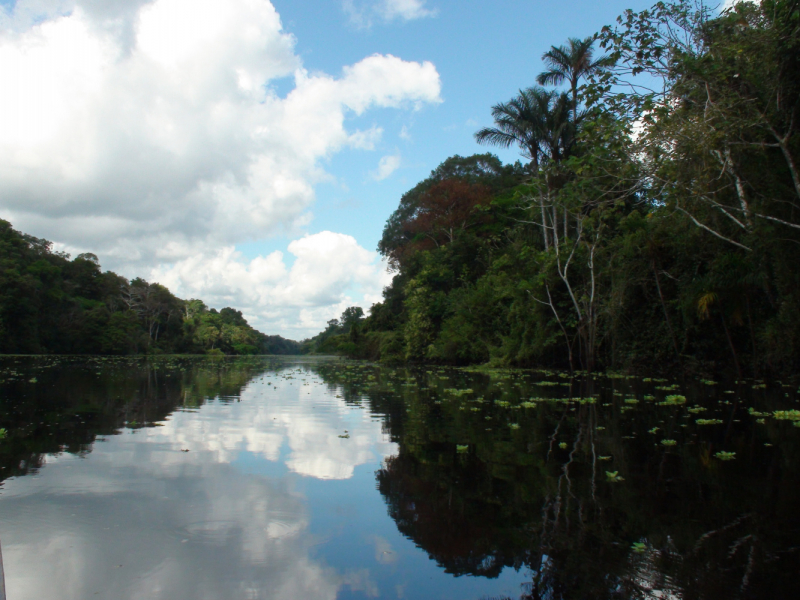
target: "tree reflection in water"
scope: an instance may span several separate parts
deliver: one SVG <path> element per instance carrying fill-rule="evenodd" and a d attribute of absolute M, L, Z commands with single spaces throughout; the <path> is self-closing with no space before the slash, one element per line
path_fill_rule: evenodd
<path fill-rule="evenodd" d="M 593 402 L 541 402 L 528 411 L 517 406 L 531 389 L 499 385 L 488 377 L 470 375 L 460 387 L 473 393 L 449 399 L 445 388 L 421 373 L 416 385 L 404 391 L 405 420 L 390 432 L 401 448 L 377 474 L 378 487 L 399 530 L 451 574 L 496 577 L 506 567 L 529 569 L 532 579 L 521 599 L 634 598 L 790 598 L 796 589 L 800 543 L 798 456 L 798 429 L 784 423 L 759 424 L 741 407 L 756 399 L 719 400 L 713 396 L 691 398 L 727 415 L 724 424 L 707 428 L 696 424 L 684 407 L 661 406 L 655 401 L 631 411 L 616 383 L 587 381 L 570 390 L 573 398 L 598 398 Z M 736 448 L 736 461 L 723 462 L 712 456 L 720 448 Z M 672 447 L 658 441 L 669 438 L 680 440 Z M 781 400 L 766 396 L 767 405 Z"/>
<path fill-rule="evenodd" d="M 34 472 L 41 468 L 47 455 L 65 452 L 80 455 L 88 454 L 97 437 L 116 434 L 126 427 L 134 429 L 156 426 L 177 409 L 192 410 L 215 398 L 232 401 L 255 376 L 278 364 L 258 358 L 216 359 L 199 359 L 195 357 L 165 357 L 161 358 L 131 357 L 19 357 L 3 359 L 0 380 L 3 401 L 0 405 L 0 422 L 8 434 L 0 445 L 0 481 Z"/>

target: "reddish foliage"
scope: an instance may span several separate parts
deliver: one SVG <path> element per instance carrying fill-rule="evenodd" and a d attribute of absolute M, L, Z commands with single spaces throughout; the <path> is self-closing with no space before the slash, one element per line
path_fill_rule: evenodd
<path fill-rule="evenodd" d="M 414 233 L 423 235 L 437 246 L 453 241 L 457 235 L 471 224 L 470 218 L 477 205 L 488 203 L 492 192 L 487 186 L 472 184 L 456 179 L 447 179 L 439 182 L 421 196 L 418 207 L 408 225 L 408 230 Z"/>

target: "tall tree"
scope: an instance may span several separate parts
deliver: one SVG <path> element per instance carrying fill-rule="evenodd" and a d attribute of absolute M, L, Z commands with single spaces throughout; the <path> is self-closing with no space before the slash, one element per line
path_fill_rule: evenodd
<path fill-rule="evenodd" d="M 577 38 L 568 38 L 568 45 L 554 46 L 548 51 L 543 54 L 542 59 L 547 67 L 546 71 L 537 76 L 537 82 L 541 85 L 561 85 L 565 81 L 569 83 L 571 96 L 573 119 L 573 123 L 577 126 L 579 120 L 578 107 L 578 91 L 580 80 L 594 74 L 614 63 L 610 58 L 605 56 L 594 61 L 593 45 L 596 37 L 591 36 L 582 40 Z"/>
<path fill-rule="evenodd" d="M 530 160 L 534 171 L 548 161 L 560 162 L 568 152 L 573 140 L 570 124 L 568 95 L 538 87 L 520 90 L 519 95 L 504 103 L 500 103 L 492 107 L 492 116 L 496 126 L 484 128 L 474 134 L 477 142 L 507 148 L 518 144 L 524 157 Z"/>

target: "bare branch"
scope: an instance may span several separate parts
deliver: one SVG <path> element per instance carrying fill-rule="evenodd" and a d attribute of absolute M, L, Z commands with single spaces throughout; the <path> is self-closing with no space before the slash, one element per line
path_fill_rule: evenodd
<path fill-rule="evenodd" d="M 731 239 L 726 237 L 698 221 L 694 216 L 684 209 L 680 207 L 675 208 L 686 215 L 693 221 L 695 225 L 708 232 L 720 239 L 747 251 L 752 251 L 752 249 Z"/>

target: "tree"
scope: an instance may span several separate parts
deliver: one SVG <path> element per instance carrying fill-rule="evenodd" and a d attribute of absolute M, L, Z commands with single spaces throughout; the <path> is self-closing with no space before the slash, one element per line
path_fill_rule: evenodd
<path fill-rule="evenodd" d="M 578 105 L 578 91 L 580 80 L 591 76 L 612 65 L 613 61 L 608 57 L 602 57 L 593 61 L 593 45 L 597 36 L 591 36 L 582 40 L 577 38 L 568 38 L 568 45 L 557 46 L 551 46 L 551 49 L 543 54 L 542 59 L 549 70 L 537 75 L 537 82 L 541 85 L 560 85 L 565 81 L 569 83 L 572 102 L 573 122 L 576 126 L 579 122 Z"/>
<path fill-rule="evenodd" d="M 616 28 L 604 28 L 600 44 L 611 50 L 617 66 L 593 87 L 608 108 L 639 127 L 638 146 L 634 150 L 647 168 L 647 180 L 653 194 L 706 232 L 742 250 L 753 250 L 751 237 L 759 223 L 800 230 L 800 174 L 796 136 L 800 99 L 797 89 L 800 65 L 794 56 L 797 43 L 798 2 L 781 0 L 760 3 L 740 2 L 716 18 L 708 7 L 686 0 L 676 0 L 637 14 L 628 10 Z M 661 84 L 655 89 L 639 87 L 633 81 L 640 73 Z M 614 91 L 627 84 L 634 92 L 623 94 Z"/>
<path fill-rule="evenodd" d="M 532 87 L 525 90 L 520 90 L 519 95 L 504 103 L 500 103 L 492 107 L 492 116 L 496 126 L 484 128 L 475 133 L 475 138 L 478 143 L 508 148 L 516 144 L 520 147 L 522 155 L 529 160 L 533 171 L 538 170 L 540 166 L 548 161 L 558 162 L 564 158 L 573 142 L 569 113 L 569 100 L 566 94 L 546 90 L 539 87 Z"/>
<path fill-rule="evenodd" d="M 426 247 L 424 241 L 431 242 L 430 246 L 439 247 L 444 244 L 453 243 L 458 235 L 474 223 L 472 216 L 477 206 L 489 204 L 491 196 L 489 187 L 478 184 L 470 184 L 462 180 L 449 179 L 438 183 L 420 197 L 417 209 L 405 226 L 415 237 L 407 244 L 396 250 L 398 258 L 404 253 L 412 249 L 416 250 Z"/>
<path fill-rule="evenodd" d="M 505 189 L 512 188 L 524 179 L 525 170 L 519 163 L 504 166 L 495 155 L 487 153 L 464 157 L 456 155 L 447 159 L 431 172 L 430 176 L 415 186 L 401 197 L 398 207 L 388 219 L 377 249 L 383 256 L 388 258 L 390 269 L 398 270 L 400 253 L 398 249 L 408 244 L 417 234 L 408 228 L 419 208 L 421 197 L 434 186 L 446 180 L 457 180 L 472 184 L 485 185 L 495 193 Z"/>
<path fill-rule="evenodd" d="M 364 318 L 364 310 L 360 307 L 348 307 L 343 312 L 339 320 L 344 332 L 347 333 L 355 326 Z"/>

